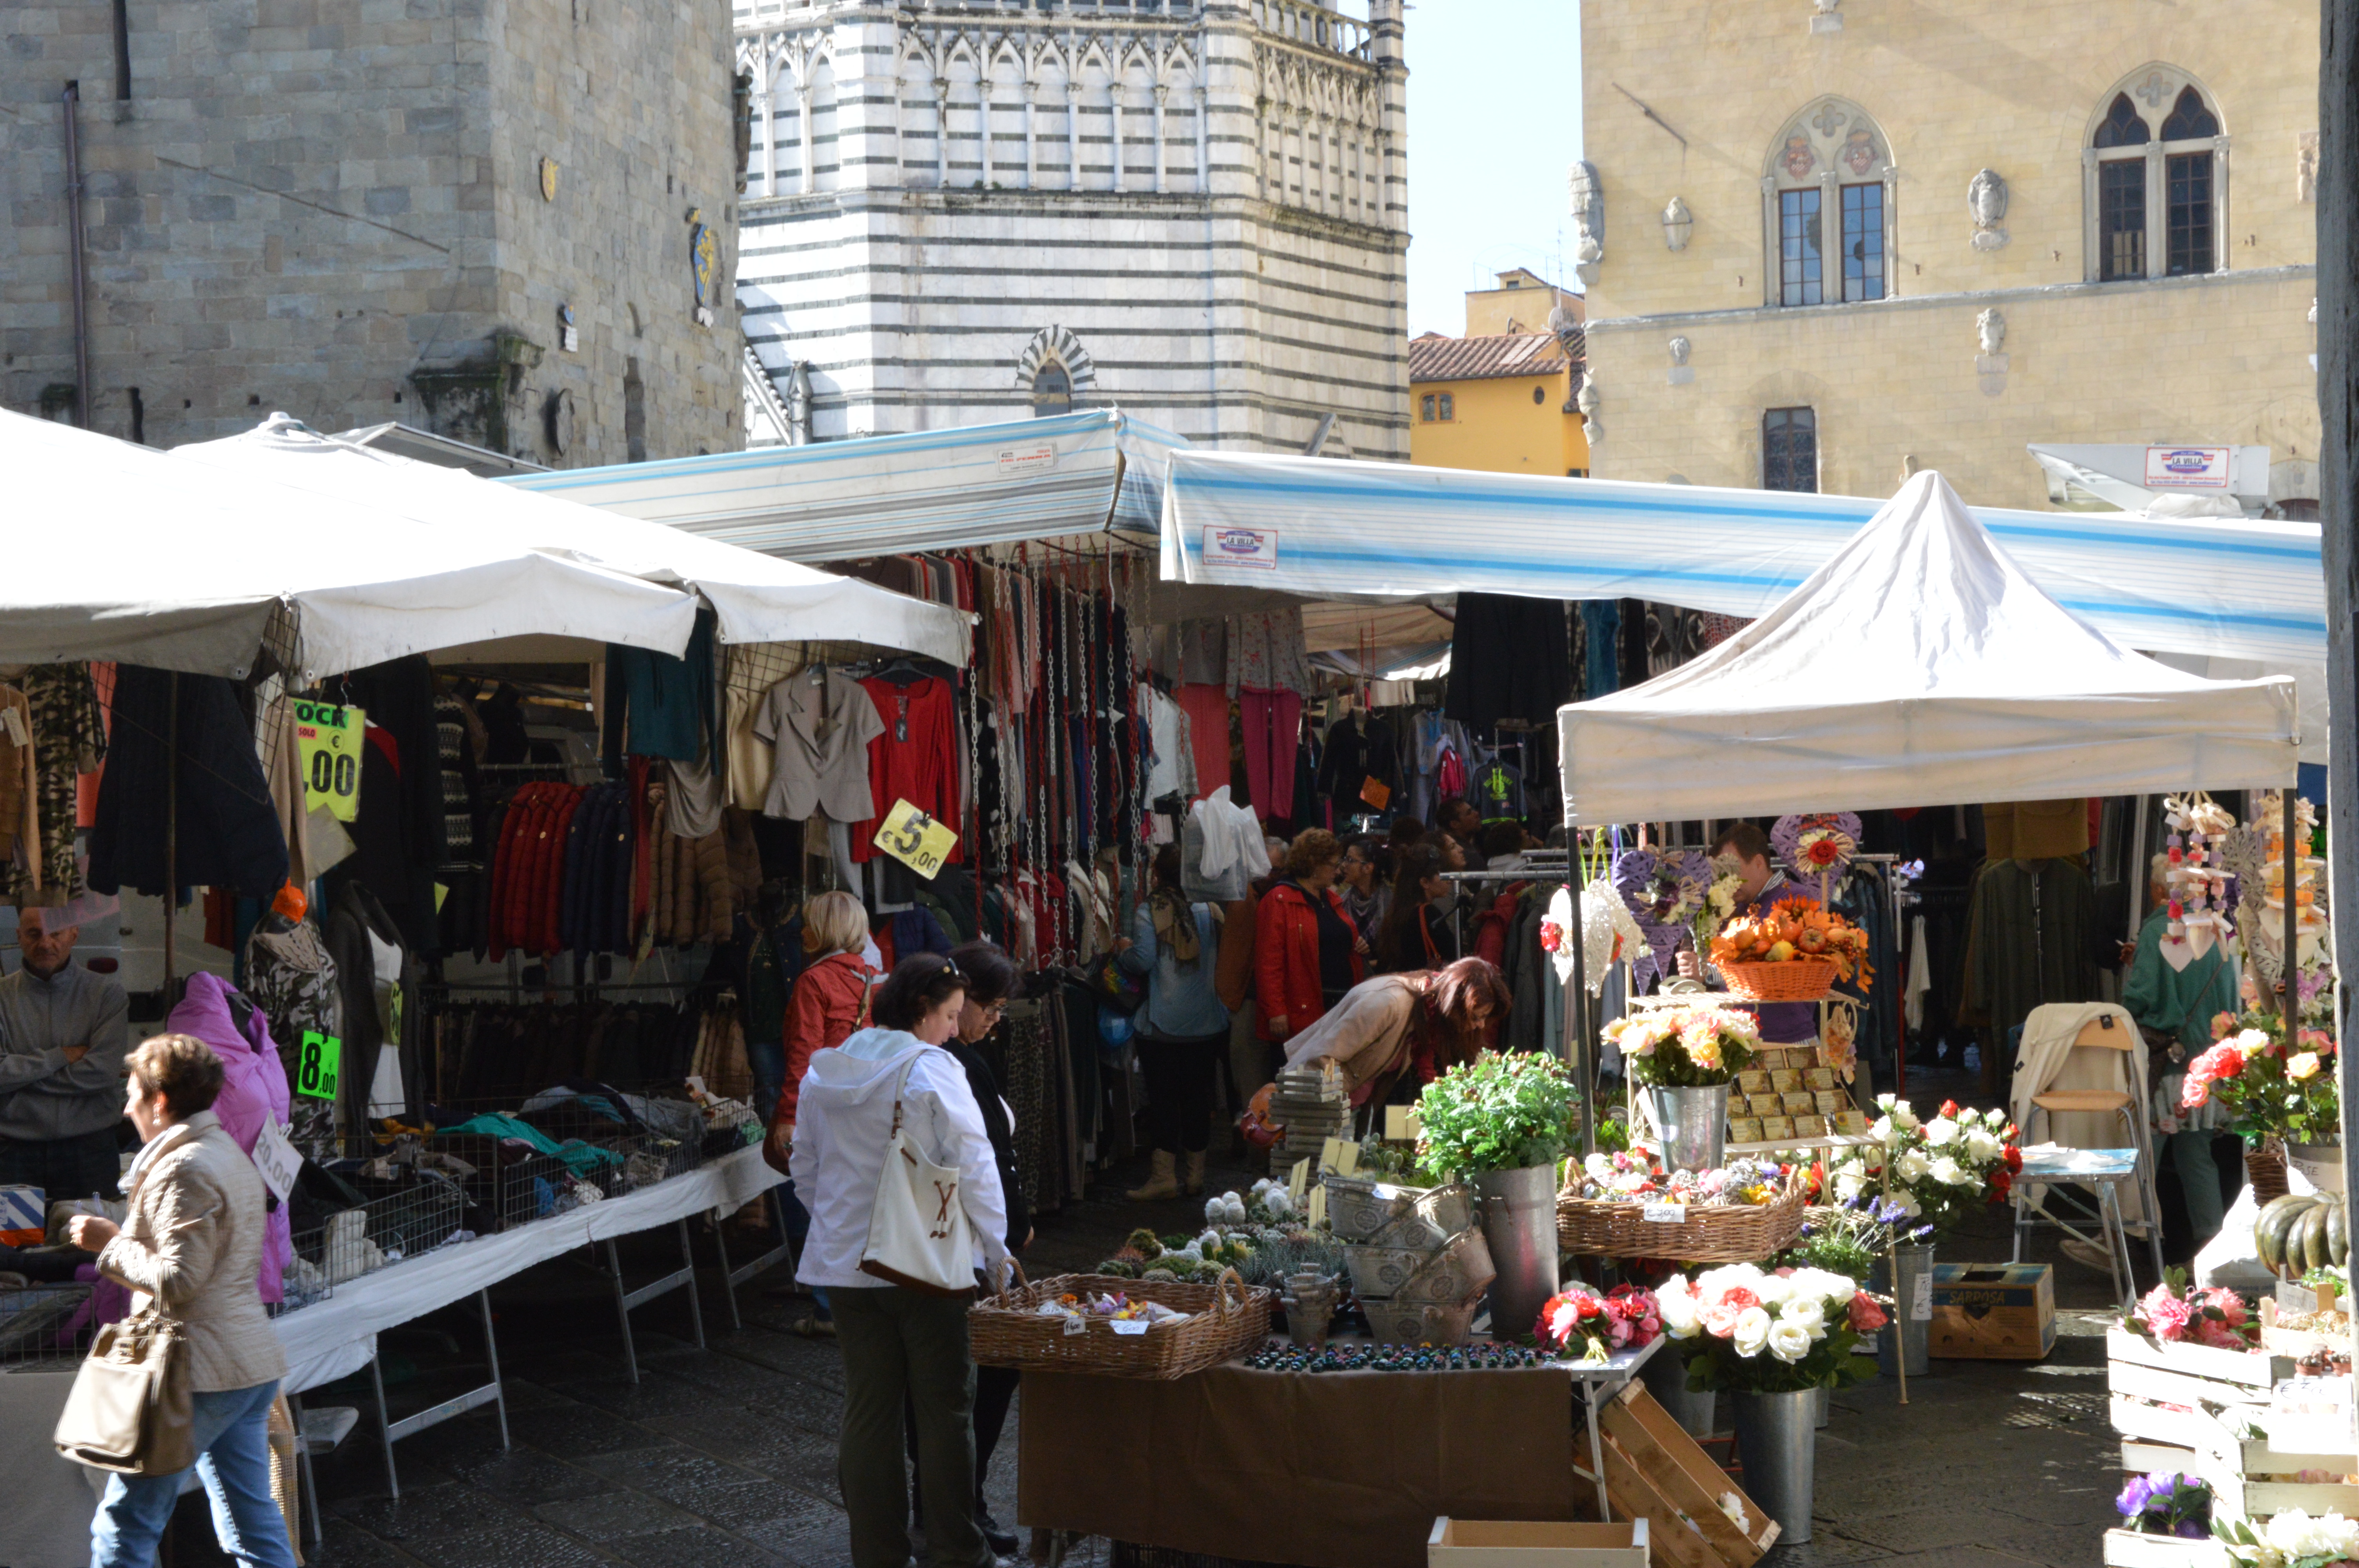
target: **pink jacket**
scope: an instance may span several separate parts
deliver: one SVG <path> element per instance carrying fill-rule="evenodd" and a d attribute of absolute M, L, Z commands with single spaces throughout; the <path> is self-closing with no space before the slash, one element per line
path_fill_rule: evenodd
<path fill-rule="evenodd" d="M 190 1034 L 204 1042 L 223 1062 L 226 1073 L 223 1087 L 212 1108 L 224 1130 L 243 1151 L 250 1155 L 262 1131 L 266 1115 L 274 1115 L 283 1127 L 289 1121 L 290 1091 L 285 1071 L 262 1011 L 215 975 L 201 972 L 191 977 L 183 999 L 168 1018 L 167 1031 Z M 275 1204 L 266 1214 L 257 1281 L 260 1298 L 266 1304 L 283 1300 L 282 1274 L 293 1259 L 289 1214 L 284 1204 Z"/>

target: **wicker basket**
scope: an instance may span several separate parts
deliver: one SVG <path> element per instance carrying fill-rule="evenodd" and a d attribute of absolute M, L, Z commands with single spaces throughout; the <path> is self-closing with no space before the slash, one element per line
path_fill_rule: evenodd
<path fill-rule="evenodd" d="M 1268 1336 L 1275 1292 L 1245 1286 L 1234 1270 L 1225 1270 L 1213 1286 L 1083 1274 L 1060 1276 L 978 1301 L 968 1313 L 972 1356 L 979 1365 L 1161 1380 L 1174 1380 L 1241 1355 Z M 1150 1301 L 1191 1314 L 1182 1322 L 1154 1325 L 1140 1334 L 1118 1334 L 1109 1320 L 1088 1319 L 1083 1332 L 1068 1332 L 1068 1318 L 1039 1314 L 1038 1305 L 1064 1295 L 1116 1294 Z"/>
<path fill-rule="evenodd" d="M 1828 959 L 1795 959 L 1780 962 L 1726 963 L 1718 966 L 1732 996 L 1743 1000 L 1759 1001 L 1803 1002 L 1825 1000 L 1839 971 L 1839 964 Z"/>
<path fill-rule="evenodd" d="M 1804 1222 L 1805 1179 L 1798 1173 L 1777 1200 L 1763 1206 L 1689 1206 L 1683 1223 L 1647 1223 L 1643 1202 L 1587 1199 L 1561 1191 L 1557 1201 L 1560 1241 L 1565 1251 L 1613 1258 L 1639 1258 L 1696 1263 L 1760 1262 L 1793 1244 Z"/>
<path fill-rule="evenodd" d="M 2289 1192 L 2286 1158 L 2282 1144 L 2275 1138 L 2264 1139 L 2256 1147 L 2248 1147 L 2245 1155 L 2247 1175 L 2256 1205 L 2265 1204 Z"/>

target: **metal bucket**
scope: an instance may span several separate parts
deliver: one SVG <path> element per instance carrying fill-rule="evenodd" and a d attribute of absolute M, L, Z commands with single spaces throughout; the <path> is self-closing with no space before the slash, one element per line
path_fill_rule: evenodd
<path fill-rule="evenodd" d="M 2290 1144 L 2286 1147 L 2287 1164 L 2292 1169 L 2299 1172 L 2314 1189 L 2323 1193 L 2343 1194 L 2345 1187 L 2345 1174 L 2342 1144 Z"/>
<path fill-rule="evenodd" d="M 1411 1209 L 1419 1190 L 1359 1178 L 1332 1176 L 1325 1177 L 1328 1221 L 1339 1241 L 1367 1241 Z"/>
<path fill-rule="evenodd" d="M 1829 1425 L 1831 1414 L 1831 1390 L 1822 1386 L 1812 1391 L 1814 1398 L 1814 1428 L 1822 1430 Z"/>
<path fill-rule="evenodd" d="M 1930 1370 L 1928 1339 L 1931 1314 L 1930 1292 L 1936 1249 L 1930 1245 L 1897 1247 L 1899 1277 L 1897 1285 L 1889 1279 L 1891 1264 L 1880 1255 L 1877 1265 L 1878 1289 L 1887 1288 L 1895 1302 L 1887 1325 L 1878 1335 L 1877 1357 L 1880 1368 L 1887 1375 L 1897 1374 L 1903 1353 L 1908 1377 L 1925 1377 Z"/>
<path fill-rule="evenodd" d="M 1419 1249 L 1397 1249 L 1349 1244 L 1343 1248 L 1355 1293 L 1364 1300 L 1390 1298 L 1433 1258 L 1433 1250 Z"/>
<path fill-rule="evenodd" d="M 1815 1390 L 1779 1393 L 1732 1392 L 1736 1448 L 1742 1463 L 1744 1493 L 1780 1525 L 1779 1545 L 1810 1541 L 1815 1476 Z"/>
<path fill-rule="evenodd" d="M 1483 1203 L 1483 1229 L 1496 1272 L 1490 1288 L 1492 1334 L 1498 1339 L 1511 1339 L 1531 1333 L 1547 1301 L 1557 1292 L 1559 1260 L 1554 1164 L 1482 1173 L 1476 1181 Z"/>
<path fill-rule="evenodd" d="M 1362 1303 L 1372 1338 L 1378 1343 L 1445 1347 L 1466 1343 L 1481 1298 L 1457 1303 L 1442 1303 L 1364 1300 Z"/>
<path fill-rule="evenodd" d="M 1486 1240 L 1480 1230 L 1471 1229 L 1461 1232 L 1394 1292 L 1393 1299 L 1402 1303 L 1457 1303 L 1472 1299 L 1492 1282 L 1496 1273 Z"/>
<path fill-rule="evenodd" d="M 1669 1168 L 1699 1171 L 1716 1169 L 1723 1164 L 1729 1084 L 1700 1087 L 1645 1086 L 1648 1107 L 1662 1141 L 1663 1161 Z"/>
<path fill-rule="evenodd" d="M 1642 1366 L 1640 1376 L 1650 1395 L 1690 1435 L 1701 1438 L 1714 1436 L 1719 1396 L 1715 1390 L 1689 1391 L 1687 1385 L 1687 1361 L 1678 1342 L 1668 1343 Z"/>

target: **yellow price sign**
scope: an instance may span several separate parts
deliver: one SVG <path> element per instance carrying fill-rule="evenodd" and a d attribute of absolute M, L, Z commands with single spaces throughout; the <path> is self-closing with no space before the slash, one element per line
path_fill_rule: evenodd
<path fill-rule="evenodd" d="M 873 841 L 875 847 L 930 881 L 939 873 L 958 840 L 958 834 L 905 799 L 897 799 L 894 807 L 884 816 Z"/>
<path fill-rule="evenodd" d="M 340 821 L 350 822 L 356 817 L 362 752 L 364 741 L 365 713 L 356 707 L 298 699 L 293 705 L 299 761 L 303 773 L 307 811 L 325 807 Z"/>

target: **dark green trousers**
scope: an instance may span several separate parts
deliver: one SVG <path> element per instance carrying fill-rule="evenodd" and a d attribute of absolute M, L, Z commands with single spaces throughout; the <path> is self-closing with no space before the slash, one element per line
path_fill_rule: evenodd
<path fill-rule="evenodd" d="M 924 1527 L 932 1568 L 984 1568 L 994 1560 L 974 1522 L 974 1444 L 972 1422 L 976 1383 L 967 1333 L 968 1297 L 934 1297 L 896 1286 L 832 1290 L 830 1296 L 845 1371 L 845 1396 L 839 1454 L 839 1483 L 850 1518 L 853 1568 L 904 1568 L 908 1562 L 909 1507 L 904 1424 L 905 1396 L 914 1410 Z"/>

